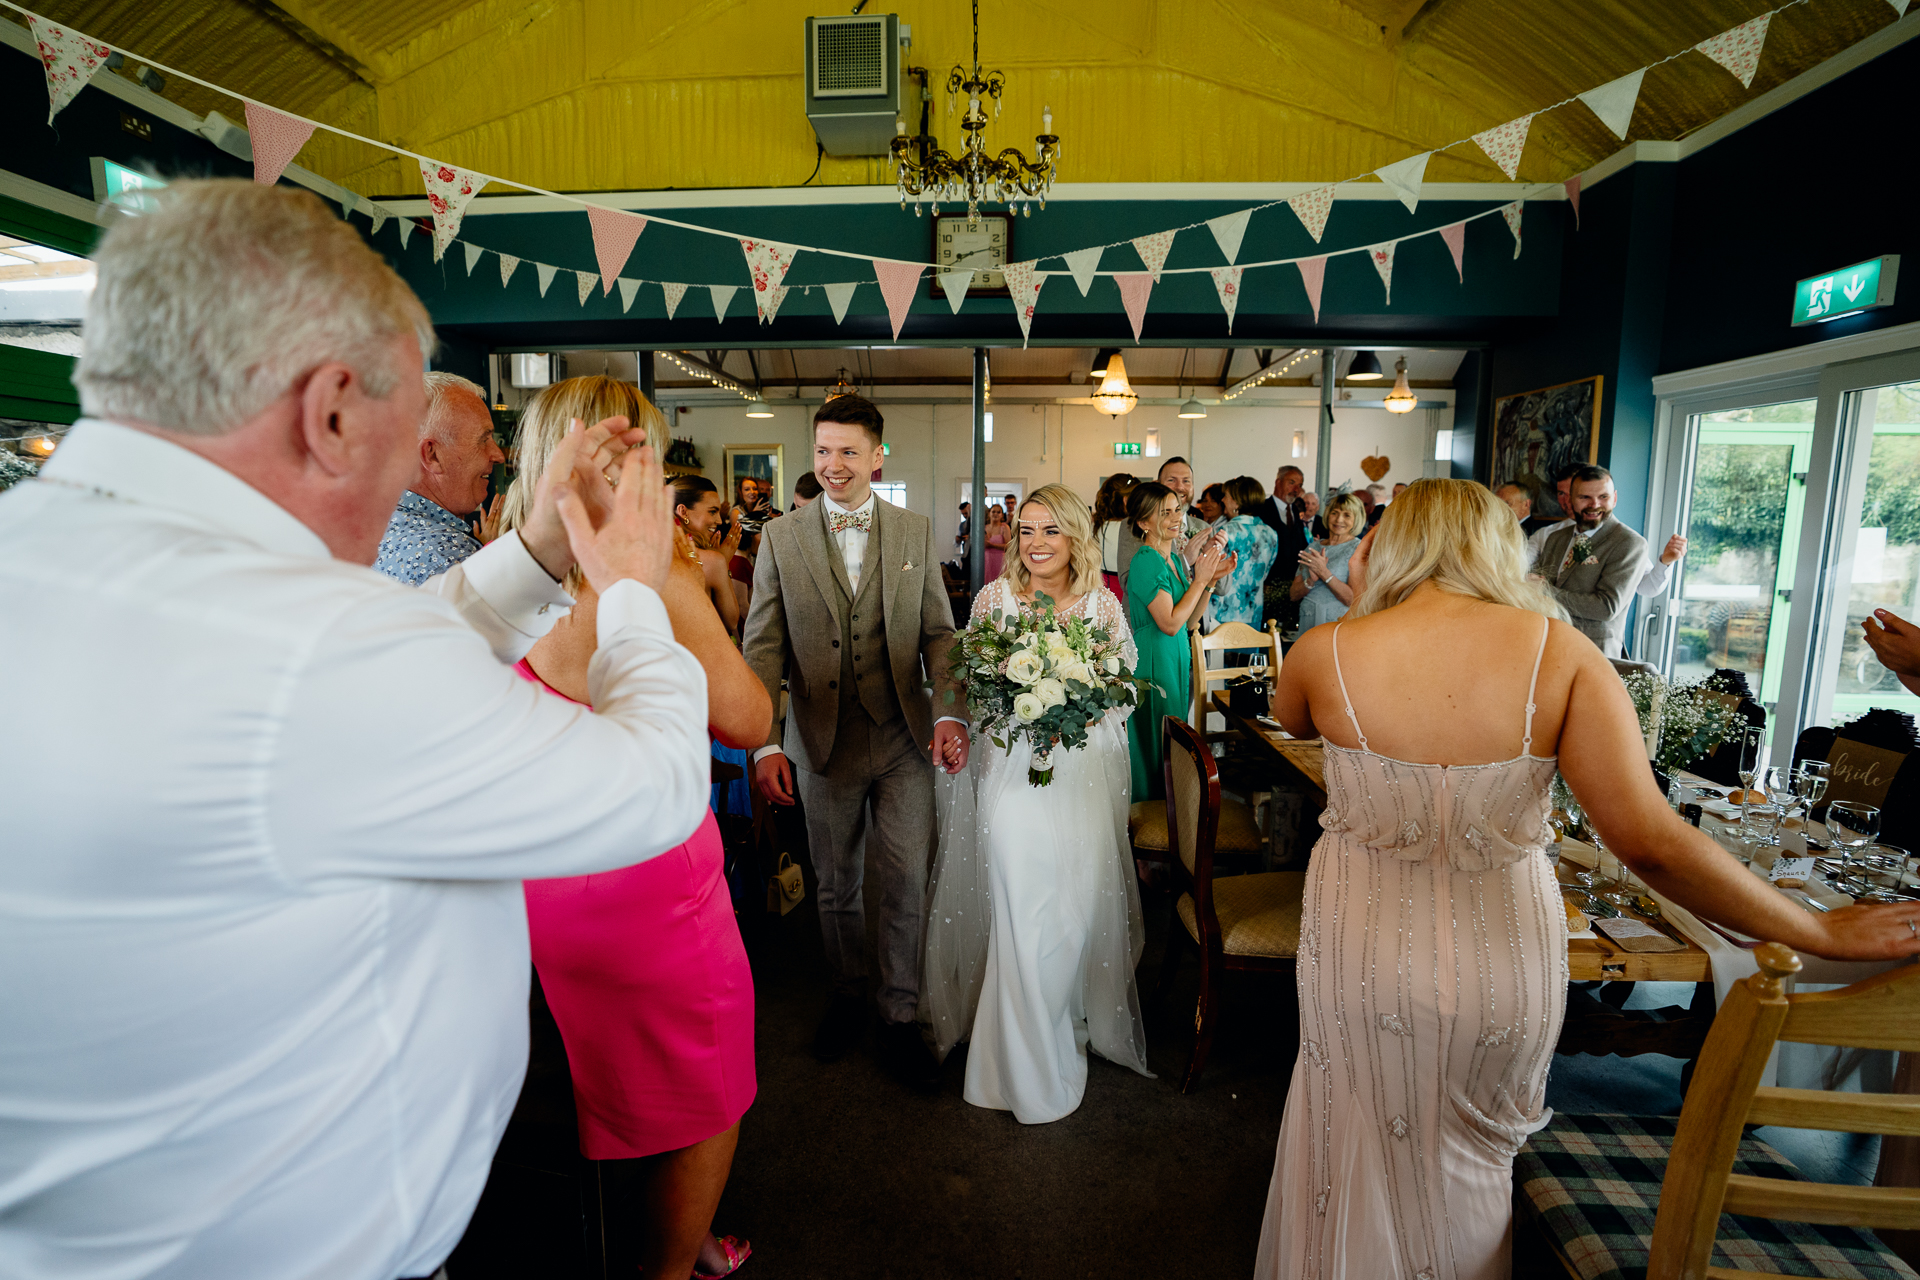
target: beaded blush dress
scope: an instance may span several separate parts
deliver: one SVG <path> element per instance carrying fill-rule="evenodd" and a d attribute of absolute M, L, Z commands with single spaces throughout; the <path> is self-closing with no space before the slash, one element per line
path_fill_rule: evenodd
<path fill-rule="evenodd" d="M 1511 1167 L 1519 1147 L 1551 1117 L 1543 1102 L 1547 1071 L 1564 1012 L 1568 978 L 1562 900 L 1547 856 L 1549 791 L 1557 759 L 1530 755 L 1534 692 L 1547 633 L 1545 619 L 1525 708 L 1521 754 L 1503 762 L 1465 766 L 1410 763 L 1373 753 L 1352 708 L 1333 635 L 1335 673 L 1360 749 L 1325 744 L 1328 805 L 1306 883 L 1298 972 L 1301 1046 L 1287 1099 L 1256 1269 L 1256 1280 L 1504 1280 L 1511 1272 Z"/>

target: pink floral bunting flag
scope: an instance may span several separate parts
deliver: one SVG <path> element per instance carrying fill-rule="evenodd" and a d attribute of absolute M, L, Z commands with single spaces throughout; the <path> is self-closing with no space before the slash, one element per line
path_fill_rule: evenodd
<path fill-rule="evenodd" d="M 1772 13 L 1764 13 L 1757 17 L 1700 43 L 1694 47 L 1737 77 L 1745 89 L 1749 88 L 1758 67 Z"/>
<path fill-rule="evenodd" d="M 584 306 L 591 295 L 595 286 L 600 283 L 597 273 L 575 272 L 578 279 L 579 305 Z"/>
<path fill-rule="evenodd" d="M 835 282 L 823 286 L 836 324 L 843 323 L 850 303 L 859 286 L 859 282 Z"/>
<path fill-rule="evenodd" d="M 1536 113 L 1528 114 L 1473 136 L 1473 140 L 1511 181 L 1516 179 L 1531 121 Z"/>
<path fill-rule="evenodd" d="M 1243 268 L 1233 265 L 1211 269 L 1211 274 L 1221 304 L 1226 315 L 1228 331 L 1231 335 L 1237 304 L 1239 287 Z"/>
<path fill-rule="evenodd" d="M 643 216 L 590 204 L 587 209 L 596 258 L 603 284 L 603 294 L 609 292 L 620 271 L 624 269 L 639 238 L 649 221 Z"/>
<path fill-rule="evenodd" d="M 502 288 L 506 287 L 521 261 L 518 257 L 499 253 L 500 280 Z"/>
<path fill-rule="evenodd" d="M 1137 342 L 1141 335 L 1146 309 L 1155 278 L 1149 273 L 1124 273 L 1115 275 L 1125 310 Z"/>
<path fill-rule="evenodd" d="M 1295 213 L 1316 244 L 1320 241 L 1329 217 L 1336 190 L 1335 185 L 1327 185 L 1290 198 L 1285 202 Z"/>
<path fill-rule="evenodd" d="M 922 269 L 919 264 L 876 258 L 873 263 L 879 285 L 889 313 L 893 337 L 897 340 L 918 290 Z"/>
<path fill-rule="evenodd" d="M 780 308 L 789 292 L 789 286 L 777 285 L 766 295 L 766 304 L 763 310 L 763 323 L 771 323 L 777 315 Z"/>
<path fill-rule="evenodd" d="M 1391 284 L 1395 254 L 1398 241 L 1370 246 L 1366 251 L 1382 281 L 1386 291 L 1386 305 L 1391 306 Z"/>
<path fill-rule="evenodd" d="M 1521 202 L 1515 201 L 1501 207 L 1500 212 L 1514 238 L 1514 248 L 1513 257 L 1517 259 L 1520 255 L 1522 246 L 1521 235 L 1522 213 L 1523 207 Z"/>
<path fill-rule="evenodd" d="M 28 15 L 28 21 L 44 68 L 49 98 L 48 124 L 87 84 L 112 52 L 109 46 L 35 15 Z"/>
<path fill-rule="evenodd" d="M 466 207 L 487 181 L 484 176 L 435 162 L 422 162 L 420 167 L 434 221 L 434 258 L 438 262 L 457 234 Z"/>
<path fill-rule="evenodd" d="M 1576 220 L 1576 230 L 1580 222 L 1580 199 L 1582 184 L 1581 175 L 1577 174 L 1567 180 L 1563 185 L 1568 200 L 1572 207 Z"/>
<path fill-rule="evenodd" d="M 1037 296 L 1046 279 L 1037 272 L 1037 259 L 1008 264 L 1004 272 L 1017 319 L 1023 335 L 1023 349 L 1030 337 L 1030 328 L 1037 306 Z"/>
<path fill-rule="evenodd" d="M 253 155 L 255 183 L 274 185 L 286 168 L 315 131 L 314 125 L 252 102 L 246 102 L 245 113 Z"/>
<path fill-rule="evenodd" d="M 667 319 L 672 320 L 677 310 L 688 289 L 688 285 L 684 283 L 664 282 L 662 285 L 663 297 Z"/>
<path fill-rule="evenodd" d="M 1161 272 L 1174 240 L 1175 231 L 1167 230 L 1135 238 L 1131 242 L 1155 284 L 1160 280 Z"/>
<path fill-rule="evenodd" d="M 1440 228 L 1439 234 L 1451 253 L 1460 283 L 1464 284 L 1463 256 L 1464 252 L 1465 226 L 1464 221 Z"/>
<path fill-rule="evenodd" d="M 739 242 L 743 250 L 752 278 L 756 308 L 761 323 L 770 322 L 777 309 L 773 299 L 773 291 L 780 288 L 798 250 L 795 246 L 764 240 L 740 238 Z"/>
<path fill-rule="evenodd" d="M 1318 323 L 1324 279 L 1325 268 L 1327 259 L 1325 255 L 1299 260 L 1296 264 L 1313 313 L 1315 325 Z"/>

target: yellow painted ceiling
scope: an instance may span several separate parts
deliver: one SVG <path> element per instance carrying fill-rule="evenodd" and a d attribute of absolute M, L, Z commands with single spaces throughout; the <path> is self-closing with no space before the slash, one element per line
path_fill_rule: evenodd
<path fill-rule="evenodd" d="M 801 183 L 815 167 L 815 141 L 802 107 L 803 18 L 851 8 L 769 0 L 38 0 L 37 9 L 79 30 L 282 108 L 479 171 L 561 191 L 779 186 Z M 989 146 L 1031 145 L 1045 103 L 1063 140 L 1062 182 L 1318 181 L 1345 178 L 1488 128 L 1658 60 L 1767 10 L 1763 0 L 1104 0 L 984 0 L 981 60 L 1007 72 L 1006 114 L 987 131 Z M 1888 0 L 1810 0 L 1775 16 L 1751 90 L 1696 51 L 1648 73 L 1630 137 L 1676 140 L 1896 19 Z M 1536 119 L 1519 178 L 1560 181 L 1621 145 L 1577 103 Z M 896 11 L 913 29 L 913 63 L 931 68 L 936 87 L 969 50 L 969 10 L 964 0 L 876 0 L 868 12 Z M 316 133 L 299 162 L 368 196 L 420 193 L 418 171 L 376 149 Z M 1505 181 L 1471 144 L 1432 159 L 1428 181 Z M 889 183 L 883 160 L 826 158 L 816 185 Z M 191 110 L 240 115 L 234 101 L 175 79 L 165 93 Z M 951 147 L 958 134 L 937 87 L 932 131 Z"/>

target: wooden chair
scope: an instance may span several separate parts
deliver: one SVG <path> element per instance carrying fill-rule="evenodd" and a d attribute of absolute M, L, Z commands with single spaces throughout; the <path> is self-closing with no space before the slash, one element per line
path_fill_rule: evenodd
<path fill-rule="evenodd" d="M 1835 991 L 1786 996 L 1783 983 L 1802 965 L 1796 954 L 1776 942 L 1759 949 L 1760 972 L 1733 988 L 1717 1016 L 1679 1118 L 1615 1116 L 1558 1117 L 1523 1149 L 1515 1164 L 1516 1202 L 1552 1245 L 1570 1274 L 1588 1280 L 1643 1271 L 1648 1280 L 1757 1280 L 1761 1275 L 1898 1277 L 1914 1275 L 1867 1227 L 1920 1227 L 1920 1189 L 1844 1186 L 1809 1182 L 1778 1152 L 1742 1132 L 1747 1124 L 1920 1136 L 1920 1097 L 1757 1087 L 1776 1041 L 1920 1051 L 1920 967 L 1905 967 Z M 1658 1211 L 1647 1233 L 1646 1209 L 1654 1204 Z"/>
<path fill-rule="evenodd" d="M 1216 688 L 1248 673 L 1249 667 L 1207 668 L 1206 655 L 1214 652 L 1266 650 L 1270 679 L 1276 677 L 1281 667 L 1283 654 L 1277 622 L 1269 621 L 1264 632 L 1242 622 L 1225 622 L 1204 636 L 1196 631 L 1191 634 L 1193 704 L 1191 722 L 1207 746 L 1222 738 L 1238 739 L 1238 733 L 1231 730 L 1222 734 L 1210 734 L 1206 728 L 1212 694 Z"/>
<path fill-rule="evenodd" d="M 1174 865 L 1184 889 L 1175 907 L 1182 928 L 1168 938 L 1161 982 L 1165 990 L 1186 943 L 1199 949 L 1200 987 L 1195 1019 L 1196 1042 L 1181 1086 L 1183 1094 L 1192 1092 L 1208 1057 L 1218 1019 L 1219 989 L 1223 973 L 1247 971 L 1283 975 L 1291 982 L 1299 945 L 1305 872 L 1270 872 L 1215 878 L 1214 867 L 1221 803 L 1217 764 L 1193 728 L 1168 716 L 1164 721 L 1164 762 L 1167 820 L 1179 856 Z"/>

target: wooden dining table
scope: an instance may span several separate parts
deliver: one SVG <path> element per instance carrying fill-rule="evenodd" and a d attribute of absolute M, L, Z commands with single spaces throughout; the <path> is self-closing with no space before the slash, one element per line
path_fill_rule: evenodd
<path fill-rule="evenodd" d="M 1623 1054 L 1658 1053 L 1687 1058 L 1696 1057 L 1712 1018 L 1711 986 L 1699 985 L 1689 1005 L 1628 1011 L 1584 993 L 1570 1004 L 1557 1051 L 1563 1053 Z M 1676 982 L 1711 984 L 1711 965 L 1707 951 L 1683 937 L 1684 949 L 1660 952 L 1628 952 L 1602 937 L 1568 938 L 1567 949 L 1570 982 Z M 1323 805 L 1327 799 L 1323 742 L 1290 737 L 1271 718 L 1236 714 L 1223 693 L 1213 694 L 1211 707 L 1268 759 L 1277 779 L 1302 788 Z"/>

